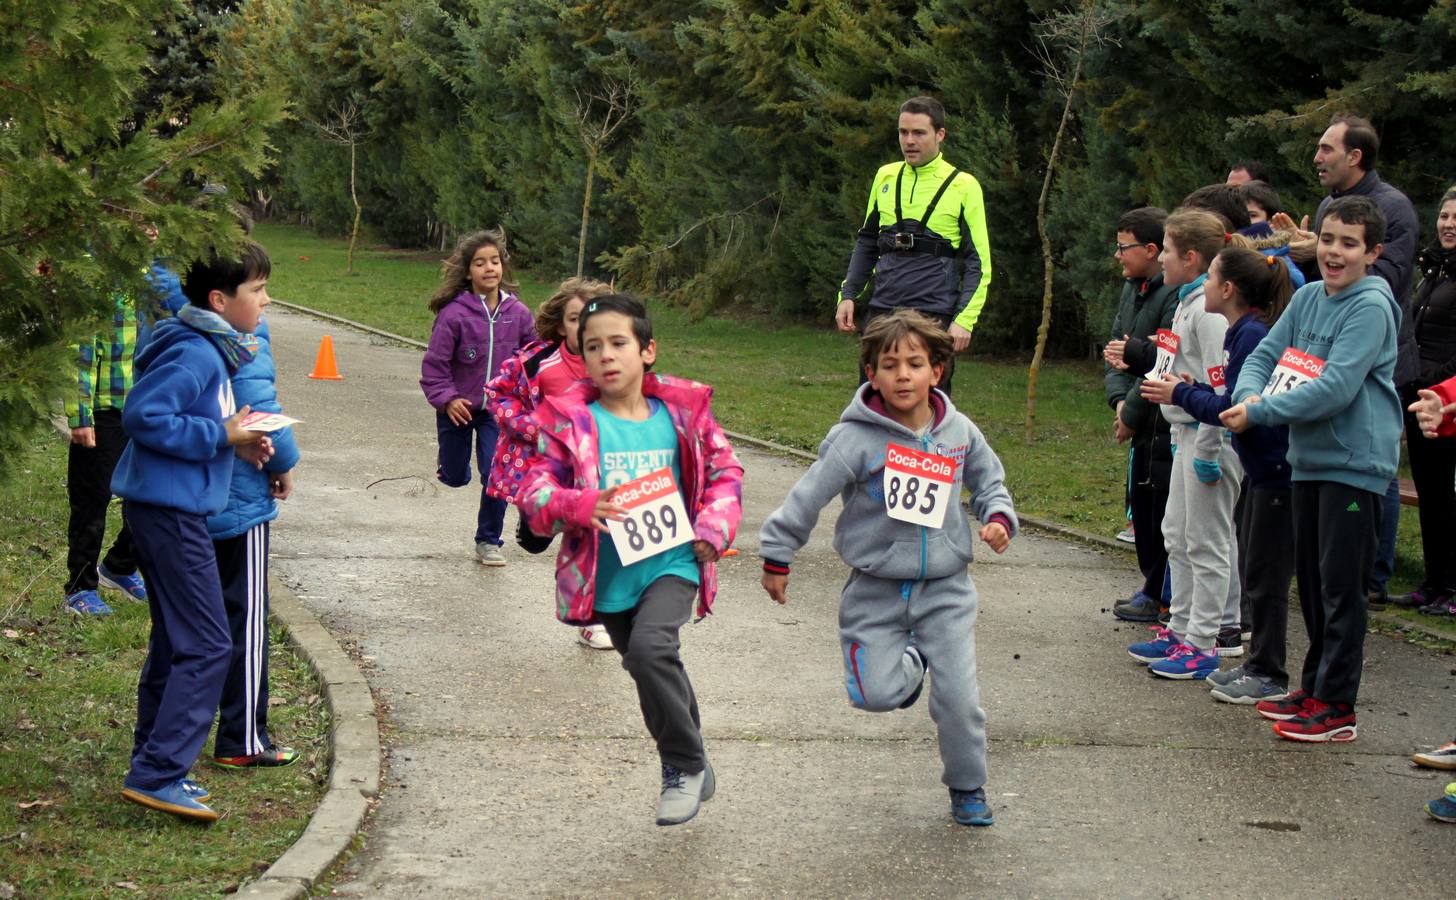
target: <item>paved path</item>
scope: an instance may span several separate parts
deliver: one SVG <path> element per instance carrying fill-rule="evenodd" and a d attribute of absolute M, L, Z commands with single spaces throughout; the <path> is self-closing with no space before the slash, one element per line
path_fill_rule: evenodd
<path fill-rule="evenodd" d="M 1454 659 L 1376 636 L 1369 640 L 1359 742 L 1315 749 L 1279 741 L 1255 713 L 1212 702 L 1201 684 L 1150 679 L 1122 651 L 1141 631 L 1115 622 L 1105 608 L 1133 586 L 1128 559 L 1028 534 L 999 559 L 986 550 L 972 569 L 983 599 L 978 634 L 981 685 L 990 720 L 990 795 L 998 817 L 991 829 L 964 829 L 950 823 L 933 731 L 924 703 L 905 713 L 875 716 L 850 709 L 844 695 L 835 630 L 836 600 L 845 572 L 830 548 L 831 510 L 795 569 L 790 605 L 779 609 L 760 592 L 754 555 L 758 525 L 802 471 L 800 464 L 739 448 L 748 473 L 740 557 L 725 563 L 717 615 L 684 631 L 684 659 L 697 687 L 719 793 L 688 826 L 662 830 L 651 823 L 659 772 L 629 682 L 614 654 L 587 650 L 552 615 L 550 556 L 530 557 L 508 545 L 509 567 L 484 570 L 471 557 L 476 488 L 449 490 L 434 483 L 434 418 L 417 387 L 419 352 L 275 309 L 270 315 L 283 397 L 305 452 L 296 490 L 274 532 L 275 570 L 358 658 L 393 727 L 381 802 L 364 847 L 339 878 L 338 895 L 363 897 L 596 896 L 1131 896 L 1449 897 L 1456 829 L 1427 821 L 1419 803 L 1440 793 L 1445 779 L 1408 765 L 1409 752 L 1450 736 L 1456 715 Z M 332 333 L 345 382 L 307 381 L 319 337 Z"/>

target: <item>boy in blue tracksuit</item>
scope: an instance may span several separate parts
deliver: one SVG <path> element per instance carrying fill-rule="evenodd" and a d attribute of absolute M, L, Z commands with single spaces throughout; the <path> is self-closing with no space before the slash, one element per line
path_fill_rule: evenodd
<path fill-rule="evenodd" d="M 1298 591 L 1310 643 L 1299 688 L 1281 700 L 1264 700 L 1255 705 L 1280 737 L 1300 741 L 1351 741 L 1357 734 L 1354 705 L 1360 681 L 1366 625 L 1365 583 L 1375 558 L 1384 490 L 1396 472 L 1403 415 L 1393 384 L 1399 311 L 1386 280 L 1366 273 L 1381 251 L 1386 219 L 1371 199 L 1352 195 L 1331 201 L 1321 222 L 1316 255 L 1323 281 L 1309 283 L 1295 294 L 1288 309 L 1247 359 L 1234 390 L 1234 405 L 1220 419 L 1237 434 L 1251 426 L 1288 424 L 1293 488 L 1294 538 Z"/>
<path fill-rule="evenodd" d="M 124 499 L 123 510 L 148 587 L 152 629 L 138 690 L 138 712 L 133 752 L 122 793 L 125 800 L 200 821 L 215 821 L 219 815 L 202 802 L 206 791 L 186 777 L 207 736 L 230 660 L 231 644 L 212 541 L 205 520 L 225 508 L 235 454 L 259 466 L 272 454 L 271 441 L 263 434 L 244 430 L 239 422 L 248 409 L 236 410 L 230 378 L 254 356 L 257 343 L 252 334 L 267 303 L 268 258 L 258 245 L 247 244 L 238 259 L 210 259 L 193 265 L 183 282 L 189 304 L 159 325 L 135 364 L 137 376 L 123 412 L 123 424 L 130 441 L 113 475 L 112 490 Z"/>
<path fill-rule="evenodd" d="M 274 454 L 261 470 L 241 459 L 235 459 L 227 506 L 221 513 L 208 517 L 207 525 L 213 541 L 233 648 L 220 705 L 213 763 L 228 769 L 288 766 L 300 757 L 294 750 L 274 746 L 267 731 L 268 691 L 269 597 L 267 583 L 270 522 L 278 516 L 277 500 L 286 500 L 293 488 L 293 471 L 300 454 L 289 426 L 270 433 Z M 252 361 L 241 366 L 231 380 L 235 402 L 257 412 L 282 413 L 275 386 L 276 373 L 266 321 L 261 321 L 254 332 L 258 345 Z"/>
<path fill-rule="evenodd" d="M 853 570 L 841 596 L 839 619 L 847 689 L 852 705 L 876 713 L 910 707 L 920 695 L 927 672 L 933 672 L 929 706 L 937 731 L 953 819 L 962 825 L 991 826 L 994 815 L 985 797 L 986 767 L 985 715 L 979 703 L 974 632 L 979 600 L 966 568 L 972 560 L 972 532 L 960 494 L 962 486 L 971 491 L 971 508 L 983 525 L 978 534 L 997 554 L 1005 551 L 1018 525 L 999 459 L 977 427 L 936 386 L 952 353 L 952 340 L 938 323 L 916 311 L 901 308 L 865 327 L 860 363 L 868 378 L 820 446 L 819 457 L 760 529 L 763 587 L 776 602 L 786 603 L 790 563 L 809 538 L 822 508 L 838 494 L 844 506 L 835 527 L 834 548 Z"/>

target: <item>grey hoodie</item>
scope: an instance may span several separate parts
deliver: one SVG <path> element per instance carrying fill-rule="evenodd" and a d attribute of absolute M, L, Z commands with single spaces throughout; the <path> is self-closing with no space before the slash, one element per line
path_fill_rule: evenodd
<path fill-rule="evenodd" d="M 996 514 L 1004 515 L 1012 537 L 1019 529 L 1010 494 L 1005 487 L 1003 465 L 978 428 L 938 389 L 931 392 L 936 421 L 926 436 L 920 437 L 871 406 L 883 408 L 872 385 L 863 385 L 819 447 L 819 458 L 789 492 L 782 505 L 767 518 L 760 532 L 760 553 L 763 558 L 786 566 L 809 538 L 821 511 L 837 493 L 843 502 L 833 541 L 834 549 L 850 567 L 884 579 L 935 579 L 961 572 L 972 560 L 973 537 L 965 508 L 958 500 L 947 509 L 942 529 L 932 529 L 888 517 L 882 488 L 886 448 L 890 442 L 955 459 L 957 479 L 972 492 L 971 507 L 979 521 L 988 522 Z"/>

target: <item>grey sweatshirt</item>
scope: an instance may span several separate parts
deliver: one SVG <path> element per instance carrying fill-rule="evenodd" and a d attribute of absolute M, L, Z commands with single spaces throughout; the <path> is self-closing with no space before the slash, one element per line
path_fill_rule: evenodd
<path fill-rule="evenodd" d="M 864 384 L 821 444 L 818 459 L 789 492 L 782 505 L 767 518 L 760 532 L 760 554 L 766 560 L 787 565 L 808 540 L 822 509 L 838 494 L 844 506 L 836 524 L 833 547 L 849 566 L 874 576 L 889 579 L 936 579 L 955 574 L 972 561 L 973 537 L 965 508 L 957 498 L 946 510 L 943 528 L 932 529 L 888 517 L 883 494 L 886 447 L 891 443 L 955 459 L 956 468 L 954 480 L 971 491 L 971 509 L 983 524 L 999 513 L 1006 518 L 1012 537 L 1019 528 L 1010 495 L 1005 486 L 1003 465 L 978 428 L 939 390 L 931 391 L 936 420 L 923 438 L 872 407 L 880 402 L 872 386 Z"/>
<path fill-rule="evenodd" d="M 1181 339 L 1171 372 L 1176 376 L 1190 375 L 1197 383 L 1209 385 L 1216 371 L 1220 384 L 1215 387 L 1215 393 L 1222 395 L 1226 389 L 1221 383 L 1226 360 L 1226 353 L 1223 345 L 1228 323 L 1224 315 L 1206 312 L 1204 285 L 1200 282 L 1180 299 L 1175 311 L 1171 330 Z M 1193 425 L 1199 429 L 1192 449 L 1198 459 L 1217 460 L 1226 429 L 1211 425 L 1199 425 L 1194 417 L 1177 404 L 1165 404 L 1159 408 L 1165 419 L 1172 425 Z"/>

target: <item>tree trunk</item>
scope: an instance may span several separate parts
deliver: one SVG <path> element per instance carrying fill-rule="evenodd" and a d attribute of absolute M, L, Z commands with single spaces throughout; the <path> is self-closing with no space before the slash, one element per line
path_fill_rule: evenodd
<path fill-rule="evenodd" d="M 597 150 L 596 146 L 589 146 L 588 151 L 587 168 L 582 211 L 576 272 L 577 277 L 583 276 L 589 220 L 589 213 L 593 190 L 595 165 L 597 157 Z"/>
<path fill-rule="evenodd" d="M 1025 439 L 1029 444 L 1034 438 L 1034 426 L 1036 410 L 1038 374 L 1044 355 L 1050 328 L 1053 299 L 1054 262 L 1046 222 L 1049 196 L 1061 144 L 1071 116 L 1073 102 L 1079 85 L 1081 67 L 1089 36 L 1090 29 L 1084 25 L 1080 44 L 1077 50 L 1073 74 L 1069 82 L 1063 111 L 1050 153 L 1038 203 L 1037 226 L 1044 263 L 1044 291 L 1042 301 L 1042 316 L 1038 330 L 1034 354 L 1028 374 L 1027 408 L 1025 424 Z"/>
<path fill-rule="evenodd" d="M 350 241 L 347 258 L 347 274 L 353 275 L 353 268 L 354 256 L 358 240 L 361 217 L 361 207 L 357 197 L 356 184 L 356 168 L 357 142 L 351 142 L 349 146 L 351 159 L 350 186 L 351 197 L 354 207 L 354 215 Z"/>

